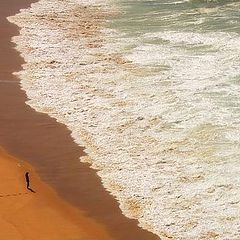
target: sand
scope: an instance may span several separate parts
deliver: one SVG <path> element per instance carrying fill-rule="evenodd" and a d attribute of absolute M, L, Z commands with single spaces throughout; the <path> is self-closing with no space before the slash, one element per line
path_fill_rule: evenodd
<path fill-rule="evenodd" d="M 214 122 L 208 121 L 210 103 L 191 90 L 187 81 L 178 88 L 178 77 L 182 66 L 186 66 L 193 61 L 197 84 L 201 70 L 198 63 L 202 61 L 202 54 L 197 63 L 195 53 L 182 65 L 181 51 L 177 48 L 176 55 L 161 55 L 161 47 L 152 50 L 152 54 L 149 54 L 150 46 L 136 47 L 136 54 L 130 54 L 127 59 L 138 65 L 146 59 L 146 65 L 159 56 L 162 64 L 173 60 L 175 81 L 172 92 L 171 73 L 159 79 L 160 75 L 147 75 L 139 70 L 138 76 L 125 69 L 125 64 L 116 64 L 114 56 L 122 42 L 117 35 L 114 44 L 110 29 L 104 29 L 96 23 L 102 22 L 104 9 L 91 6 L 84 7 L 76 0 L 41 0 L 29 10 L 9 19 L 22 28 L 19 36 L 13 39 L 26 61 L 24 68 L 19 74 L 22 86 L 29 98 L 28 104 L 38 111 L 46 113 L 63 123 L 71 130 L 76 143 L 85 147 L 89 156 L 87 160 L 93 168 L 97 169 L 104 185 L 120 203 L 120 207 L 126 216 L 138 219 L 140 226 L 156 233 L 163 239 L 239 239 L 239 177 L 237 160 L 231 159 L 226 161 L 218 151 L 219 143 L 224 141 L 222 127 L 215 122 L 214 111 L 211 112 Z M 182 45 L 183 36 L 171 34 L 159 35 L 165 39 Z M 131 38 L 128 42 L 134 46 L 135 42 Z M 172 45 L 166 52 L 172 52 Z M 95 37 L 97 29 L 100 36 Z M 142 41 L 136 40 L 136 46 Z M 94 213 L 101 213 L 95 208 Z M 199 84 L 194 85 L 198 90 Z M 188 40 L 192 41 L 192 34 Z M 218 143 L 214 147 L 212 143 Z M 103 212 L 97 216 L 103 216 Z"/>
<path fill-rule="evenodd" d="M 0 151 L 0 173 L 1 177 L 0 188 L 0 239 L 9 240 L 18 240 L 23 239 L 25 240 L 32 239 L 42 240 L 47 239 L 55 240 L 78 239 L 92 239 L 111 239 L 104 228 L 93 220 L 87 217 L 80 211 L 70 206 L 58 197 L 54 191 L 40 180 L 33 168 L 8 154 L 1 148 Z M 30 171 L 30 187 L 36 192 L 34 193 L 26 189 L 25 179 L 24 175 L 26 171 Z"/>

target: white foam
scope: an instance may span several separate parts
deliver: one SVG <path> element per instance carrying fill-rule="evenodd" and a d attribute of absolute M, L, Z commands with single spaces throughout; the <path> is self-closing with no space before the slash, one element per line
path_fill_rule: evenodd
<path fill-rule="evenodd" d="M 124 214 L 139 220 L 141 226 L 155 232 L 163 239 L 239 239 L 240 205 L 239 159 L 235 157 L 239 154 L 239 140 L 228 136 L 235 128 L 239 128 L 238 117 L 224 101 L 231 93 L 236 98 L 239 91 L 239 85 L 225 82 L 225 76 L 235 77 L 239 72 L 239 37 L 235 35 L 228 35 L 221 33 L 214 35 L 170 32 L 158 33 L 154 36 L 146 34 L 143 39 L 160 38 L 166 41 L 166 45 L 140 44 L 139 39 L 125 39 L 115 31 L 101 30 L 102 35 L 96 34 L 86 38 L 73 12 L 82 20 L 82 1 L 68 0 L 64 1 L 50 0 L 41 0 L 29 9 L 9 19 L 22 27 L 20 35 L 14 39 L 26 62 L 24 69 L 20 74 L 22 87 L 26 92 L 29 98 L 28 104 L 39 111 L 47 113 L 69 127 L 75 141 L 86 148 L 89 157 L 81 160 L 91 162 L 93 168 L 97 169 L 105 187 L 116 197 Z M 186 45 L 209 45 L 209 51 L 202 55 L 195 55 Z M 124 62 L 120 51 L 127 48 L 128 43 L 136 44 L 136 48 L 126 55 L 124 59 L 129 59 L 132 63 Z M 91 8 L 102 6 L 102 1 L 93 0 L 89 6 L 90 12 L 85 11 L 85 20 L 92 13 Z M 98 18 L 102 19 L 98 13 L 109 8 L 106 1 L 103 6 L 90 17 L 98 16 L 92 23 L 97 24 Z M 158 72 L 151 72 L 157 64 L 161 67 Z M 90 47 L 89 43 L 98 45 L 100 41 L 100 47 Z M 232 151 L 231 158 L 227 152 L 230 145 Z"/>

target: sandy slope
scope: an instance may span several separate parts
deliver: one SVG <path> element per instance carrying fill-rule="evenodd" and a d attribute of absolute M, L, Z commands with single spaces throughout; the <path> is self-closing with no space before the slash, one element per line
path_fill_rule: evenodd
<path fill-rule="evenodd" d="M 75 209 L 67 204 L 58 197 L 55 192 L 46 185 L 42 183 L 37 175 L 31 167 L 25 164 L 9 155 L 2 149 L 0 149 L 0 174 L 1 178 L 0 185 L 0 239 L 7 240 L 26 240 L 30 239 L 42 240 L 49 239 L 53 240 L 82 239 L 86 240 L 89 239 L 111 239 L 103 228 L 91 219 L 86 217 L 83 213 Z M 30 172 L 31 187 L 37 192 L 35 193 L 26 190 L 24 175 L 26 171 Z"/>

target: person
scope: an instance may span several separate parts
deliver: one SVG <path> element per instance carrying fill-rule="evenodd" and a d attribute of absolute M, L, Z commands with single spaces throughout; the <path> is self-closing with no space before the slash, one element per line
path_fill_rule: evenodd
<path fill-rule="evenodd" d="M 35 193 L 35 191 L 31 188 L 30 187 L 30 181 L 29 172 L 27 172 L 26 171 L 25 176 L 27 187 L 27 189 L 32 192 Z"/>
<path fill-rule="evenodd" d="M 27 189 L 31 190 L 30 189 L 30 183 L 29 172 L 26 172 L 25 175 L 25 177 L 27 185 Z"/>

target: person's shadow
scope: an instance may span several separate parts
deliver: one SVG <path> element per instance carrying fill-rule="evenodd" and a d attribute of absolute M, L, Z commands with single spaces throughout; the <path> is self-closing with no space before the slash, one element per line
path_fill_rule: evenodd
<path fill-rule="evenodd" d="M 29 187 L 27 189 L 32 192 L 35 193 L 36 193 L 34 190 Z"/>
<path fill-rule="evenodd" d="M 27 189 L 32 192 L 35 193 L 35 191 L 31 188 L 30 187 L 30 183 L 29 172 L 27 172 L 26 171 L 25 176 L 27 187 Z"/>

